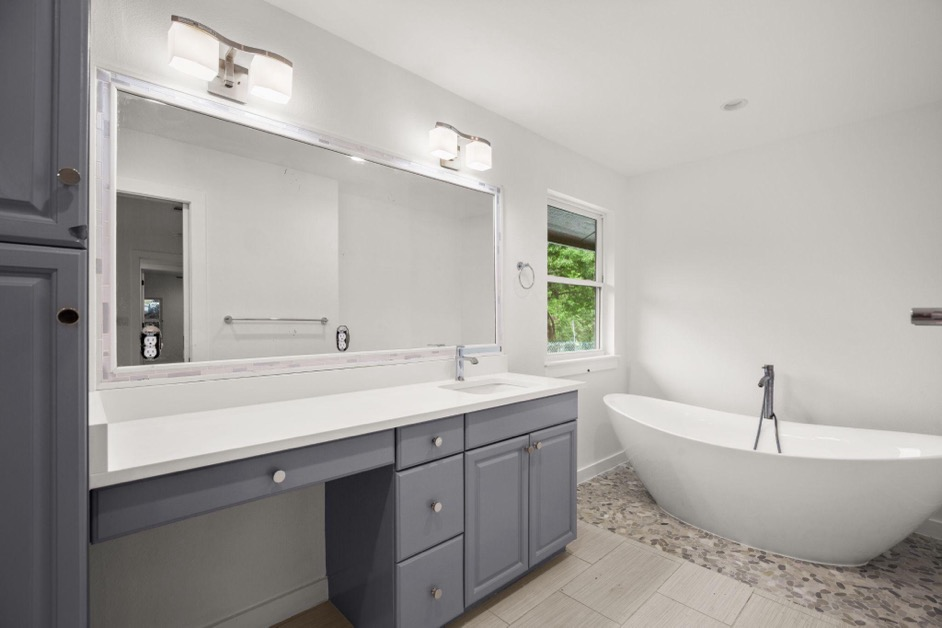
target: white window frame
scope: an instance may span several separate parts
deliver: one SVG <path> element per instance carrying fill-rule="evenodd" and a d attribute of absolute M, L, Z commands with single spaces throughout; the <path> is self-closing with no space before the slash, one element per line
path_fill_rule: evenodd
<path fill-rule="evenodd" d="M 552 276 L 547 274 L 547 285 L 554 283 L 592 287 L 596 289 L 596 349 L 592 350 L 551 353 L 546 351 L 546 363 L 552 363 L 593 358 L 609 355 L 605 336 L 606 322 L 605 315 L 607 292 L 605 285 L 604 270 L 605 222 L 606 210 L 571 197 L 550 191 L 547 196 L 547 206 L 551 206 L 596 220 L 596 264 L 595 281 Z M 549 241 L 547 236 L 547 247 Z"/>

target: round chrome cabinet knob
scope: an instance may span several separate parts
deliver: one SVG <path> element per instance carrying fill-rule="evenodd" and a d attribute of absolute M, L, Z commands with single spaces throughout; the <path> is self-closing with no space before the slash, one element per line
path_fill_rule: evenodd
<path fill-rule="evenodd" d="M 286 478 L 286 471 L 278 469 L 274 474 L 272 478 L 275 483 L 280 484 L 284 482 Z"/>
<path fill-rule="evenodd" d="M 438 448 L 440 448 L 443 444 L 443 439 L 441 436 L 437 436 L 432 439 L 432 441 L 433 445 Z"/>
<path fill-rule="evenodd" d="M 442 589 L 437 587 L 433 587 L 431 590 L 431 594 L 434 599 L 439 601 L 442 597 L 443 593 Z"/>
<path fill-rule="evenodd" d="M 538 450 L 542 449 L 543 445 L 542 441 L 538 441 L 536 444 L 536 449 L 538 449 Z"/>
<path fill-rule="evenodd" d="M 440 513 L 442 510 L 443 506 L 441 502 L 437 501 L 431 503 L 431 509 L 436 513 Z"/>

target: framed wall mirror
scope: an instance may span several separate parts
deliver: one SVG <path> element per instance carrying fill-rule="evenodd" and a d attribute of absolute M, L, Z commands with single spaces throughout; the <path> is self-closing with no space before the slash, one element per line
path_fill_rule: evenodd
<path fill-rule="evenodd" d="M 169 378 L 269 373 L 452 357 L 454 344 L 479 345 L 499 351 L 501 327 L 499 293 L 501 203 L 499 188 L 436 167 L 414 163 L 250 113 L 239 107 L 186 94 L 100 69 L 97 75 L 97 185 L 96 280 L 98 295 L 99 383 L 163 381 Z M 142 325 L 159 328 L 160 352 L 142 352 Z"/>

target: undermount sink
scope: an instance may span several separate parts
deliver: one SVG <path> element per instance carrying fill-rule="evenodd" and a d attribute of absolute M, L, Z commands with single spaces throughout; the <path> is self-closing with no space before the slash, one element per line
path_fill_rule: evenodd
<path fill-rule="evenodd" d="M 486 380 L 482 381 L 469 381 L 439 386 L 444 389 L 473 394 L 483 395 L 517 391 L 528 387 L 521 384 L 516 384 L 498 380 Z"/>

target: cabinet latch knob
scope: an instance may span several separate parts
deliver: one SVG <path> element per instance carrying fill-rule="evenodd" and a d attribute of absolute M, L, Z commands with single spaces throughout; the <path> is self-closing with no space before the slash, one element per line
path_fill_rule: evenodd
<path fill-rule="evenodd" d="M 438 448 L 442 446 L 443 442 L 443 438 L 441 436 L 437 436 L 432 439 L 432 441 L 433 445 Z"/>
<path fill-rule="evenodd" d="M 65 325 L 74 325 L 79 321 L 80 317 L 78 310 L 71 307 L 67 307 L 59 310 L 56 317 L 59 322 Z"/>
<path fill-rule="evenodd" d="M 437 587 L 433 587 L 431 590 L 431 596 L 436 600 L 438 600 L 442 598 L 443 593 L 442 589 Z"/>
<path fill-rule="evenodd" d="M 272 479 L 275 483 L 280 484 L 284 482 L 286 478 L 286 472 L 280 469 L 274 472 Z"/>
<path fill-rule="evenodd" d="M 538 450 L 542 449 L 543 445 L 542 441 L 538 441 L 536 444 L 536 449 L 538 449 Z"/>
<path fill-rule="evenodd" d="M 69 186 L 77 185 L 81 180 L 81 174 L 75 168 L 61 168 L 57 173 L 57 179 L 63 184 Z"/>
<path fill-rule="evenodd" d="M 442 503 L 438 501 L 433 501 L 430 506 L 432 510 L 436 513 L 440 513 L 442 511 L 443 505 Z"/>

